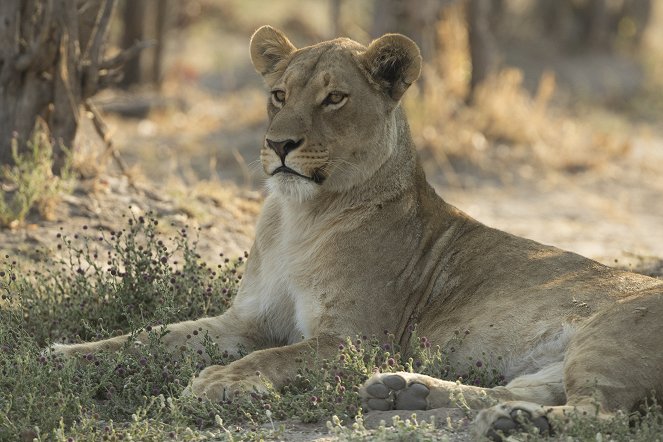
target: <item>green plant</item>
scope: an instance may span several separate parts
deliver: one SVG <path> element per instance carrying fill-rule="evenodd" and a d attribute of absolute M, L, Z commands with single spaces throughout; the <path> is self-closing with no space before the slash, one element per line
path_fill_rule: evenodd
<path fill-rule="evenodd" d="M 151 325 L 222 313 L 236 292 L 243 257 L 231 262 L 227 257 L 214 269 L 203 263 L 196 251 L 197 241 L 190 239 L 188 229 L 179 230 L 174 237 L 165 238 L 157 232 L 158 222 L 153 216 L 137 217 L 129 216 L 126 228 L 116 232 L 92 231 L 85 226 L 72 237 L 58 233 L 58 247 L 54 257 L 42 252 L 40 261 L 32 264 L 35 270 L 23 272 L 7 255 L 0 267 L 0 371 L 0 440 L 16 440 L 21 437 L 56 438 L 57 434 L 84 433 L 86 423 L 112 420 L 127 422 L 142 409 L 149 419 L 161 418 L 158 428 L 172 428 L 168 432 L 192 426 L 201 427 L 213 424 L 215 414 L 229 419 L 245 418 L 247 406 L 239 409 L 222 404 L 209 404 L 190 398 L 177 399 L 193 375 L 203 367 L 205 357 L 221 365 L 231 360 L 206 338 L 206 355 L 189 350 L 173 356 L 161 342 L 162 335 L 151 331 Z M 80 360 L 65 360 L 43 350 L 51 341 L 65 338 L 94 339 L 144 328 L 151 332 L 149 342 L 138 352 L 128 349 L 115 353 L 87 354 Z M 159 396 L 170 398 L 168 413 L 151 402 Z"/>
<path fill-rule="evenodd" d="M 344 425 L 342 421 L 337 416 L 333 416 L 332 420 L 327 422 L 327 427 L 330 433 L 338 440 L 351 442 L 360 441 L 440 441 L 449 440 L 447 436 L 442 434 L 436 427 L 434 419 L 429 422 L 418 420 L 415 413 L 409 419 L 403 420 L 397 415 L 392 418 L 391 426 L 387 427 L 384 421 L 375 429 L 367 429 L 364 425 L 363 419 L 361 415 L 357 416 L 354 423 L 349 427 Z"/>
<path fill-rule="evenodd" d="M 71 153 L 67 152 L 65 164 L 58 177 L 52 173 L 53 159 L 53 147 L 44 130 L 37 125 L 31 138 L 26 144 L 26 152 L 19 152 L 19 141 L 13 137 L 11 147 L 14 166 L 4 165 L 0 171 L 0 181 L 3 191 L 0 195 L 0 227 L 5 226 L 15 227 L 23 222 L 31 209 L 36 208 L 43 217 L 50 219 L 62 193 L 71 191 L 73 179 L 71 171 Z"/>
<path fill-rule="evenodd" d="M 235 261 L 222 257 L 223 262 L 213 268 L 202 262 L 196 251 L 197 239 L 190 239 L 188 229 L 179 230 L 172 238 L 165 238 L 157 232 L 159 221 L 152 216 L 129 216 L 126 228 L 116 231 L 95 230 L 83 226 L 81 231 L 70 236 L 62 233 L 56 234 L 57 250 L 55 257 L 44 252 L 32 271 L 25 273 L 24 278 L 17 282 L 17 289 L 20 293 L 25 325 L 41 345 L 50 341 L 85 340 L 105 338 L 122 330 L 127 331 L 157 324 L 165 324 L 187 319 L 220 314 L 229 306 L 241 277 L 239 269 L 245 257 L 240 257 Z"/>

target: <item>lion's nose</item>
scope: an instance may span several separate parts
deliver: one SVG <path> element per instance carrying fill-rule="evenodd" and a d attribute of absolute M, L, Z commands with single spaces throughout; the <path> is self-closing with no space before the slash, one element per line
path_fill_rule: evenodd
<path fill-rule="evenodd" d="M 304 139 L 303 138 L 297 141 L 290 139 L 285 140 L 281 141 L 277 141 L 266 139 L 267 145 L 273 150 L 274 150 L 283 163 L 286 157 L 289 153 L 297 148 L 303 144 Z"/>

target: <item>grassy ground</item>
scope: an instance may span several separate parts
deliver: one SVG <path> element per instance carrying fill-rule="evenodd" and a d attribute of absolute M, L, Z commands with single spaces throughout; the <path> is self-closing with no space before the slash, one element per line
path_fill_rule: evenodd
<path fill-rule="evenodd" d="M 423 336 L 413 340 L 415 347 L 400 350 L 387 330 L 383 336 L 356 336 L 339 343 L 338 357 L 305 365 L 286 388 L 263 395 L 252 393 L 233 401 L 214 402 L 181 396 L 183 389 L 208 360 L 221 365 L 232 361 L 209 340 L 204 352 L 183 348 L 173 353 L 160 344 L 163 334 L 152 333 L 148 344 L 137 351 L 130 343 L 119 353 L 88 354 L 79 359 L 64 359 L 47 351 L 49 343 L 100 339 L 123 332 L 150 329 L 152 325 L 222 313 L 229 306 L 238 287 L 245 255 L 232 260 L 220 256 L 217 264 L 203 262 L 197 252 L 196 231 L 182 229 L 170 236 L 163 235 L 158 218 L 126 215 L 124 227 L 115 231 L 83 227 L 72 235 L 57 233 L 55 249 L 37 251 L 38 258 L 28 269 L 6 255 L 0 265 L 0 291 L 2 295 L 0 315 L 0 440 L 54 440 L 58 441 L 117 440 L 225 440 L 290 439 L 282 422 L 326 425 L 331 438 L 342 440 L 425 440 L 442 437 L 464 438 L 466 428 L 455 428 L 451 420 L 440 429 L 430 422 L 396 418 L 389 429 L 382 424 L 368 430 L 363 422 L 357 388 L 374 371 L 415 371 L 475 385 L 492 386 L 504 383 L 501 375 L 479 361 L 468 361 L 465 366 L 448 366 L 444 352 Z M 654 403 L 649 413 L 635 421 L 633 416 L 620 416 L 612 422 L 600 422 L 590 417 L 571 417 L 563 434 L 563 440 L 628 440 L 651 441 L 663 433 L 663 415 Z M 464 332 L 459 330 L 456 346 L 461 346 Z M 463 411 L 463 399 L 458 397 L 458 408 Z"/>
<path fill-rule="evenodd" d="M 299 373 L 283 391 L 264 395 L 248 394 L 239 400 L 217 403 L 179 396 L 190 380 L 203 366 L 205 359 L 221 365 L 232 361 L 209 340 L 205 353 L 184 348 L 172 354 L 160 344 L 161 334 L 152 333 L 149 344 L 137 351 L 128 342 L 126 350 L 112 354 L 87 354 L 79 360 L 62 359 L 46 350 L 50 343 L 99 339 L 123 332 L 150 329 L 152 325 L 222 313 L 230 304 L 239 284 L 244 256 L 235 260 L 223 259 L 215 266 L 202 262 L 196 251 L 196 233 L 183 229 L 168 238 L 160 233 L 159 220 L 153 217 L 127 217 L 124 228 L 114 231 L 84 227 L 72 235 L 57 233 L 55 250 L 36 252 L 40 256 L 28 271 L 7 255 L 0 266 L 1 315 L 0 326 L 0 365 L 3 375 L 0 384 L 0 440 L 164 440 L 204 440 L 209 437 L 234 439 L 279 438 L 278 426 L 266 430 L 262 424 L 287 419 L 308 423 L 322 422 L 335 416 L 330 425 L 338 436 L 352 436 L 344 426 L 361 413 L 357 388 L 375 368 L 387 371 L 414 370 L 457 379 L 457 372 L 444 364 L 444 355 L 422 336 L 418 347 L 409 351 L 407 360 L 394 343 L 394 335 L 353 337 L 339 343 L 339 357 L 330 361 L 317 361 L 314 367 L 302 365 Z M 492 386 L 503 381 L 496 372 L 468 363 L 463 375 L 476 383 Z M 402 431 L 413 432 L 419 427 L 406 424 Z"/>

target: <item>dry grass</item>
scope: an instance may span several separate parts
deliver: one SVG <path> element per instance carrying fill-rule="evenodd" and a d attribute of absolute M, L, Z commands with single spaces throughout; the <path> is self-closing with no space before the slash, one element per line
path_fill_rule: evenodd
<path fill-rule="evenodd" d="M 551 104 L 557 86 L 554 74 L 547 71 L 540 79 L 537 91 L 533 96 L 523 87 L 523 72 L 513 68 L 502 69 L 489 77 L 475 92 L 472 106 L 465 105 L 469 90 L 470 67 L 467 33 L 460 7 L 449 7 L 438 26 L 440 52 L 436 60 L 424 68 L 423 86 L 409 96 L 405 103 L 417 145 L 434 158 L 438 167 L 443 169 L 450 184 L 459 184 L 453 168 L 454 159 L 463 159 L 485 170 L 504 169 L 503 178 L 507 179 L 511 170 L 516 170 L 525 178 L 531 177 L 535 170 L 549 173 L 568 172 L 574 173 L 601 166 L 627 153 L 630 147 L 627 135 L 608 127 L 598 128 L 587 119 L 565 113 Z"/>

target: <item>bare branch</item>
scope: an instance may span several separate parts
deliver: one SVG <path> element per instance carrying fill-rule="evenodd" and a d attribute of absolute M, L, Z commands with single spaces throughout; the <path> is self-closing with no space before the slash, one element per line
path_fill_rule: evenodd
<path fill-rule="evenodd" d="M 98 14 L 93 36 L 90 40 L 90 44 L 83 55 L 82 59 L 87 65 L 85 68 L 85 82 L 82 93 L 84 97 L 92 96 L 97 90 L 98 79 L 99 75 L 99 66 L 101 59 L 102 48 L 106 35 L 111 17 L 116 4 L 116 0 L 105 0 L 103 6 Z"/>
<path fill-rule="evenodd" d="M 53 0 L 44 0 L 41 4 L 39 17 L 35 18 L 36 23 L 37 35 L 29 44 L 29 48 L 23 53 L 16 58 L 14 69 L 18 72 L 23 72 L 32 69 L 39 72 L 52 66 L 56 52 L 49 43 L 49 37 L 53 28 Z"/>
<path fill-rule="evenodd" d="M 107 138 L 107 131 L 99 113 L 85 100 L 96 92 L 118 81 L 125 63 L 154 42 L 141 41 L 113 57 L 104 58 L 104 46 L 117 0 L 0 0 L 0 163 L 12 163 L 10 134 L 15 133 L 19 140 L 27 140 L 35 126 L 35 118 L 42 116 L 46 118 L 50 132 L 60 145 L 71 147 L 80 121 L 81 104 L 85 105 L 95 117 L 95 127 L 108 145 L 107 150 L 116 160 L 125 173 L 126 169 Z M 57 171 L 64 156 L 60 148 L 54 155 L 55 160 L 53 170 Z"/>
<path fill-rule="evenodd" d="M 99 60 L 106 33 L 116 4 L 116 0 L 105 0 L 102 7 L 99 10 L 93 30 L 93 36 L 91 37 L 82 57 L 83 60 L 88 60 L 94 63 Z"/>
<path fill-rule="evenodd" d="M 145 41 L 140 41 L 135 43 L 129 48 L 122 51 L 114 57 L 102 61 L 99 65 L 99 70 L 108 69 L 112 69 L 120 67 L 126 63 L 126 62 L 135 57 L 143 50 L 155 45 L 157 41 L 151 40 L 147 40 Z"/>
<path fill-rule="evenodd" d="M 39 51 L 39 48 L 33 48 L 29 52 L 19 55 L 16 59 L 14 67 L 17 72 L 23 72 L 31 67 Z"/>
<path fill-rule="evenodd" d="M 80 115 L 79 105 L 81 101 L 81 87 L 79 66 L 80 50 L 78 43 L 78 33 L 77 10 L 75 0 L 57 0 L 56 6 L 62 9 L 56 9 L 61 26 L 61 32 L 58 56 L 54 71 L 53 94 L 53 110 L 49 119 L 49 125 L 52 129 L 52 133 L 55 139 L 70 148 L 78 127 Z M 63 158 L 59 156 L 54 164 L 56 171 L 60 169 Z"/>
<path fill-rule="evenodd" d="M 85 102 L 85 108 L 92 116 L 92 121 L 97 133 L 102 139 L 107 147 L 101 157 L 101 158 L 105 158 L 111 155 L 120 169 L 121 173 L 129 178 L 129 184 L 136 190 L 138 190 L 132 180 L 128 172 L 128 168 L 121 156 L 119 152 L 112 143 L 112 139 L 107 126 L 100 113 L 91 100 L 87 99 Z"/>
<path fill-rule="evenodd" d="M 54 17 L 53 16 L 53 0 L 46 0 L 44 3 L 44 9 L 41 18 L 39 34 L 33 43 L 31 50 L 34 55 L 33 63 L 38 71 L 45 69 L 52 65 L 56 52 L 53 46 L 48 44 L 49 39 L 52 31 Z"/>

